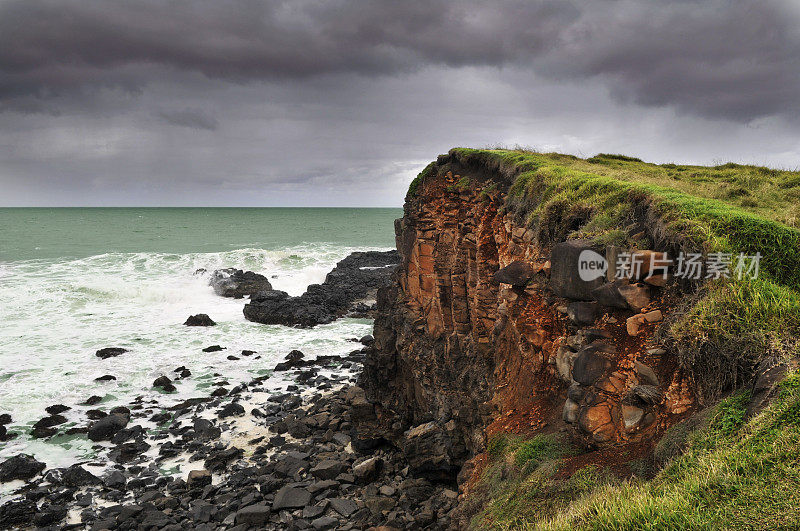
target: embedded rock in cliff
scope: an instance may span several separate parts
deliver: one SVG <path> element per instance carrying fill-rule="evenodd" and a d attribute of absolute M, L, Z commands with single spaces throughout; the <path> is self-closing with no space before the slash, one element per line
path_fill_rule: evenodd
<path fill-rule="evenodd" d="M 252 295 L 250 301 L 244 308 L 245 319 L 266 324 L 278 324 L 290 326 L 310 327 L 331 322 L 354 309 L 363 314 L 363 300 L 374 300 L 378 288 L 387 284 L 395 267 L 400 260 L 397 251 L 371 251 L 353 253 L 338 263 L 322 284 L 309 286 L 303 296 L 291 297 L 283 291 L 272 290 L 262 291 Z"/>
<path fill-rule="evenodd" d="M 604 257 L 596 251 L 600 250 L 591 242 L 586 240 L 572 240 L 555 244 L 552 249 L 550 261 L 551 262 L 550 287 L 556 295 L 575 300 L 592 300 L 592 290 L 600 287 L 605 281 L 605 270 L 599 269 L 598 263 L 602 264 Z"/>
<path fill-rule="evenodd" d="M 245 271 L 233 268 L 227 268 L 214 271 L 209 282 L 216 294 L 224 297 L 241 298 L 245 296 L 250 296 L 262 291 L 273 290 L 272 286 L 268 279 L 264 276 L 250 271 Z"/>
<path fill-rule="evenodd" d="M 508 284 L 517 287 L 525 287 L 535 274 L 534 268 L 527 262 L 516 260 L 507 266 L 497 271 L 494 275 L 495 280 L 500 283 Z"/>

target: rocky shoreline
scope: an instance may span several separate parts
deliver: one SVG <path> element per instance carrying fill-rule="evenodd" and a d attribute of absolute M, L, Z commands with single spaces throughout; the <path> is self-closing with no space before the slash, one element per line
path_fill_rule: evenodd
<path fill-rule="evenodd" d="M 354 385 L 369 345 L 344 357 L 326 356 L 311 361 L 295 350 L 277 367 L 294 381 L 285 392 L 271 393 L 263 387 L 266 376 L 237 385 L 224 395 L 188 400 L 157 414 L 158 404 L 139 402 L 116 408 L 89 426 L 88 436 L 99 443 L 111 466 L 102 474 L 94 473 L 100 459 L 61 469 L 45 469 L 45 464 L 21 454 L 0 464 L 0 481 L 25 480 L 13 499 L 0 507 L 0 524 L 5 528 L 100 529 L 364 529 L 377 526 L 400 529 L 446 527 L 458 496 L 453 486 L 413 477 L 401 451 L 387 445 L 370 448 L 366 455 L 355 450 L 352 443 L 353 416 L 369 406 L 361 388 Z M 163 473 L 179 459 L 183 460 L 181 473 Z M 148 431 L 139 423 L 148 420 L 158 425 Z M 371 344 L 369 336 L 361 342 Z"/>
<path fill-rule="evenodd" d="M 101 529 L 416 529 L 449 527 L 458 495 L 454 484 L 417 476 L 408 452 L 377 439 L 365 445 L 356 433 L 356 424 L 376 414 L 357 381 L 374 340 L 369 335 L 358 340 L 363 346 L 345 356 L 319 356 L 313 359 L 294 349 L 270 374 L 235 384 L 218 376 L 209 395 L 191 398 L 177 404 L 158 399 L 174 391 L 174 381 L 191 377 L 191 370 L 182 366 L 152 382 L 161 393 L 149 398 L 141 396 L 126 405 L 104 410 L 101 397 L 91 397 L 85 402 L 87 423 L 61 433 L 91 439 L 96 457 L 65 468 L 50 468 L 30 455 L 18 454 L 0 463 L 0 481 L 13 489 L 0 506 L 0 528 Z M 379 285 L 387 283 L 397 253 L 357 253 L 343 260 L 316 291 L 335 301 L 322 320 L 361 308 L 366 315 L 375 307 L 365 303 Z M 219 295 L 237 297 L 267 280 L 236 269 L 212 275 L 212 286 Z M 45 439 L 59 433 L 69 406 L 56 404 L 47 408 L 47 415 L 33 426 L 32 436 Z M 124 355 L 126 350 L 112 347 L 99 350 L 96 356 L 102 359 Z M 301 314 L 309 301 L 303 296 L 291 298 Z M 4 413 L 0 437 L 11 438 L 4 427 L 13 419 Z M 229 359 L 258 355 L 245 350 Z M 223 348 L 215 345 L 203 350 L 211 353 Z M 207 322 L 186 324 L 214 325 L 210 317 Z M 276 388 L 276 374 L 283 383 Z"/>

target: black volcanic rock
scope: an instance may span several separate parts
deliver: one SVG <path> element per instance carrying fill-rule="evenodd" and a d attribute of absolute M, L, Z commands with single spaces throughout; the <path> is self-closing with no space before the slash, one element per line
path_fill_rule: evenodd
<path fill-rule="evenodd" d="M 96 351 L 96 356 L 102 359 L 105 359 L 118 356 L 129 351 L 124 348 L 110 347 L 106 347 L 108 348 L 103 348 Z"/>
<path fill-rule="evenodd" d="M 88 431 L 88 438 L 91 440 L 96 442 L 104 440 L 110 440 L 113 436 L 116 433 L 127 426 L 128 422 L 128 418 L 119 414 L 113 414 L 102 418 L 91 425 Z"/>
<path fill-rule="evenodd" d="M 251 296 L 250 302 L 244 308 L 244 315 L 249 320 L 266 324 L 280 324 L 289 326 L 310 327 L 331 322 L 353 310 L 358 310 L 364 299 L 374 299 L 378 288 L 388 284 L 395 267 L 400 261 L 397 251 L 378 252 L 371 251 L 353 253 L 340 262 L 327 276 L 323 284 L 310 285 L 304 294 L 298 297 L 290 297 L 286 292 L 275 290 L 262 291 Z"/>
<path fill-rule="evenodd" d="M 245 296 L 250 296 L 261 291 L 267 291 L 272 290 L 272 285 L 266 277 L 257 273 L 233 268 L 217 270 L 212 274 L 209 284 L 213 287 L 215 294 L 226 297 L 241 298 Z"/>
<path fill-rule="evenodd" d="M 189 326 L 212 326 L 217 324 L 206 314 L 197 314 L 191 316 L 185 321 L 184 325 Z"/>
<path fill-rule="evenodd" d="M 24 480 L 30 479 L 42 471 L 46 465 L 38 461 L 31 456 L 24 454 L 19 454 L 8 459 L 0 464 L 0 482 L 7 482 L 19 479 Z"/>

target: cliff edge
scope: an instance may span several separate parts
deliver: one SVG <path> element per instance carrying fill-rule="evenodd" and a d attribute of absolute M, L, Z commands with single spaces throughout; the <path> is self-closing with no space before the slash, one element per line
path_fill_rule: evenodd
<path fill-rule="evenodd" d="M 427 167 L 408 189 L 403 218 L 396 221 L 396 242 L 401 261 L 392 286 L 379 290 L 374 348 L 368 353 L 360 383 L 367 397 L 352 415 L 359 434 L 353 445 L 365 452 L 386 442 L 402 449 L 414 474 L 438 481 L 460 484 L 462 495 L 478 483 L 493 441 L 510 435 L 520 440 L 548 436 L 574 448 L 566 471 L 597 462 L 623 476 L 630 475 L 632 460 L 653 459 L 654 448 L 667 431 L 733 391 L 762 380 L 748 401 L 750 415 L 762 408 L 798 353 L 797 340 L 800 323 L 800 239 L 791 196 L 769 195 L 784 208 L 746 201 L 754 195 L 735 190 L 739 181 L 766 191 L 800 181 L 796 173 L 733 165 L 706 167 L 647 164 L 629 157 L 602 155 L 585 160 L 569 156 L 518 151 L 454 149 Z"/>

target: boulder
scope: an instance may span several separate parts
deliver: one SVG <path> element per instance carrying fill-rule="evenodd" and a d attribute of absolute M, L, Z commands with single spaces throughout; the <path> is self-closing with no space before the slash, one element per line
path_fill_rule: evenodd
<path fill-rule="evenodd" d="M 517 287 L 525 287 L 535 274 L 534 268 L 527 262 L 519 260 L 515 260 L 507 266 L 500 269 L 494 275 L 494 280 L 500 283 L 508 284 Z"/>
<path fill-rule="evenodd" d="M 212 345 L 202 349 L 203 352 L 210 353 L 216 352 L 224 350 L 224 348 L 219 345 Z"/>
<path fill-rule="evenodd" d="M 244 271 L 240 269 L 229 268 L 214 271 L 209 282 L 216 294 L 225 297 L 240 298 L 253 295 L 261 291 L 272 290 L 272 286 L 268 279 L 263 275 L 250 271 Z"/>
<path fill-rule="evenodd" d="M 189 326 L 212 326 L 217 324 L 206 314 L 197 314 L 191 316 L 185 321 L 184 325 Z"/>
<path fill-rule="evenodd" d="M 112 414 L 98 420 L 89 427 L 87 435 L 89 439 L 96 442 L 105 440 L 109 440 L 119 431 L 127 426 L 129 418 L 120 414 Z"/>
<path fill-rule="evenodd" d="M 128 350 L 124 348 L 112 347 L 106 347 L 96 351 L 96 356 L 102 359 L 105 359 L 118 356 L 124 353 L 128 352 Z"/>
<path fill-rule="evenodd" d="M 284 486 L 276 492 L 274 499 L 272 509 L 276 511 L 283 509 L 293 509 L 302 508 L 309 504 L 311 500 L 311 495 L 306 489 L 288 486 Z"/>
<path fill-rule="evenodd" d="M 629 307 L 627 302 L 623 296 L 619 293 L 619 287 L 629 283 L 625 280 L 616 280 L 602 285 L 590 291 L 590 293 L 592 298 L 603 306 L 613 308 L 626 309 Z"/>
<path fill-rule="evenodd" d="M 353 310 L 354 306 L 362 303 L 364 299 L 375 299 L 378 288 L 389 284 L 392 272 L 400 261 L 397 251 L 378 252 L 370 251 L 353 253 L 340 262 L 327 276 L 323 283 L 310 285 L 304 294 L 298 297 L 289 297 L 286 292 L 275 290 L 264 290 L 252 295 L 250 301 L 243 309 L 246 319 L 266 324 L 280 324 L 290 326 L 310 327 L 331 322 Z"/>
<path fill-rule="evenodd" d="M 640 362 L 636 361 L 634 363 L 634 368 L 637 374 L 640 383 L 654 386 L 658 387 L 660 385 L 659 380 L 653 369 L 646 365 Z"/>
<path fill-rule="evenodd" d="M 644 412 L 642 409 L 635 406 L 623 404 L 621 408 L 622 416 L 624 425 L 626 429 L 631 429 L 637 425 L 641 421 L 644 416 Z"/>
<path fill-rule="evenodd" d="M 220 418 L 225 418 L 233 416 L 241 416 L 245 415 L 245 408 L 241 405 L 237 403 L 233 402 L 228 404 L 218 411 L 217 416 Z"/>
<path fill-rule="evenodd" d="M 338 498 L 332 498 L 328 500 L 330 506 L 338 513 L 342 516 L 347 518 L 348 517 L 358 510 L 358 506 L 355 501 L 350 499 Z"/>
<path fill-rule="evenodd" d="M 569 399 L 567 399 L 563 406 L 562 413 L 562 418 L 565 422 L 573 424 L 577 422 L 578 418 L 579 410 L 579 405 L 575 402 Z"/>
<path fill-rule="evenodd" d="M 641 284 L 623 284 L 618 287 L 619 293 L 628 305 L 633 311 L 638 312 L 650 304 L 650 298 L 648 286 Z"/>
<path fill-rule="evenodd" d="M 573 367 L 572 376 L 575 381 L 582 385 L 590 385 L 600 378 L 605 371 L 608 363 L 600 354 L 597 348 L 590 345 L 582 349 L 578 354 L 574 362 Z"/>
<path fill-rule="evenodd" d="M 322 461 L 310 470 L 310 473 L 315 477 L 322 480 L 328 480 L 333 479 L 344 472 L 349 468 L 345 462 L 331 459 L 327 459 Z"/>
<path fill-rule="evenodd" d="M 235 521 L 236 525 L 259 529 L 264 527 L 269 521 L 270 513 L 271 512 L 269 506 L 258 504 L 248 506 L 241 509 L 236 512 Z"/>
<path fill-rule="evenodd" d="M 202 488 L 212 484 L 212 475 L 210 471 L 203 469 L 201 470 L 193 470 L 189 472 L 187 479 L 187 485 L 191 488 Z"/>
<path fill-rule="evenodd" d="M 45 410 L 49 415 L 58 415 L 71 409 L 71 408 L 62 404 L 57 404 L 46 407 Z"/>
<path fill-rule="evenodd" d="M 352 470 L 353 474 L 360 483 L 365 484 L 372 482 L 379 476 L 383 468 L 384 463 L 382 458 L 376 456 L 368 459 L 354 466 Z"/>
<path fill-rule="evenodd" d="M 0 482 L 7 482 L 15 480 L 26 480 L 30 479 L 43 471 L 46 465 L 29 455 L 23 454 L 18 454 L 0 463 Z"/>
<path fill-rule="evenodd" d="M 592 325 L 595 321 L 600 311 L 599 305 L 595 302 L 573 302 L 567 305 L 567 314 L 571 321 L 578 326 L 585 326 Z"/>
<path fill-rule="evenodd" d="M 101 483 L 100 479 L 77 464 L 66 469 L 62 474 L 62 483 L 69 487 L 78 488 L 90 485 L 97 485 Z"/>
<path fill-rule="evenodd" d="M 596 248 L 589 240 L 571 240 L 553 245 L 550 260 L 551 265 L 550 276 L 550 286 L 554 293 L 558 296 L 576 300 L 592 300 L 591 291 L 604 284 L 604 274 L 598 277 L 588 281 L 582 279 L 580 275 L 580 268 L 581 254 L 585 251 L 597 252 Z"/>

